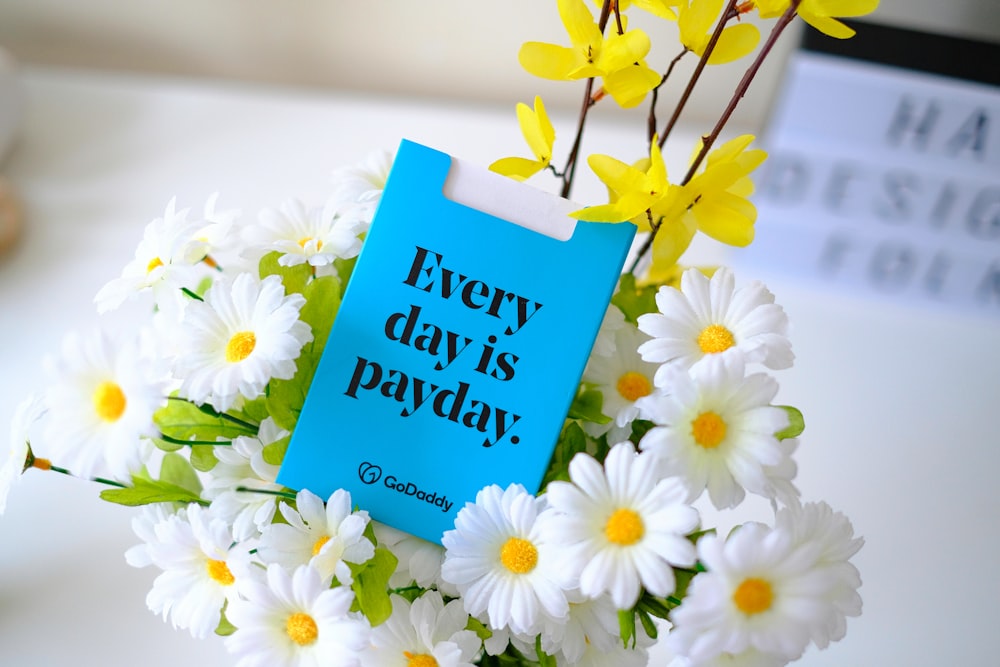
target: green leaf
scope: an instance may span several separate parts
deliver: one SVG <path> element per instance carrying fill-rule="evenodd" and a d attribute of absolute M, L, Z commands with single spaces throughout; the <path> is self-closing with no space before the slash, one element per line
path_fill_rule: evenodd
<path fill-rule="evenodd" d="M 491 638 L 493 633 L 480 621 L 474 617 L 470 616 L 465 629 L 475 632 L 481 641 L 485 641 Z"/>
<path fill-rule="evenodd" d="M 325 276 L 314 280 L 305 287 L 304 295 L 307 300 L 300 313 L 300 318 L 312 327 L 313 341 L 304 346 L 297 362 L 297 372 L 291 380 L 273 380 L 270 384 L 266 402 L 267 410 L 277 425 L 286 430 L 292 431 L 296 423 L 328 336 L 340 302 L 340 291 L 339 282 L 335 276 Z"/>
<path fill-rule="evenodd" d="M 360 565 L 349 564 L 354 578 L 351 588 L 355 591 L 356 601 L 360 610 L 368 619 L 372 626 L 376 626 L 388 619 L 391 614 L 392 608 L 388 590 L 389 579 L 395 571 L 398 560 L 387 547 L 376 547 L 374 555 L 369 561 Z"/>
<path fill-rule="evenodd" d="M 336 271 L 342 287 L 339 294 L 342 296 L 348 284 L 358 257 L 347 259 L 341 259 L 339 258 L 334 260 L 334 267 Z"/>
<path fill-rule="evenodd" d="M 785 410 L 788 416 L 789 421 L 789 425 L 784 429 L 775 433 L 775 437 L 781 440 L 797 437 L 803 432 L 805 427 L 804 418 L 802 414 L 797 408 L 790 406 L 774 406 Z"/>
<path fill-rule="evenodd" d="M 629 272 L 621 276 L 618 290 L 610 301 L 621 310 L 627 321 L 636 324 L 639 316 L 646 313 L 657 312 L 655 301 L 655 295 L 659 288 L 659 285 L 650 285 L 643 287 L 637 287 L 635 276 Z"/>
<path fill-rule="evenodd" d="M 256 435 L 256 432 L 249 428 L 226 419 L 218 414 L 208 405 L 200 406 L 188 401 L 174 398 L 167 401 L 167 405 L 154 412 L 154 422 L 164 434 L 176 439 L 183 440 L 215 441 L 220 438 L 227 440 L 246 435 Z"/>
<path fill-rule="evenodd" d="M 215 447 L 203 445 L 191 446 L 190 459 L 191 465 L 197 470 L 201 472 L 208 472 L 212 470 L 218 462 L 215 452 Z"/>
<path fill-rule="evenodd" d="M 225 637 L 234 633 L 238 629 L 229 622 L 225 612 L 228 605 L 228 599 L 224 604 L 221 612 L 219 624 L 215 630 L 215 634 Z"/>
<path fill-rule="evenodd" d="M 274 442 L 264 446 L 262 453 L 263 458 L 265 462 L 271 465 L 281 465 L 291 437 L 289 435 Z"/>
<path fill-rule="evenodd" d="M 649 614 L 644 611 L 639 611 L 638 616 L 644 630 L 648 637 L 655 640 L 658 636 L 658 629 Z"/>
<path fill-rule="evenodd" d="M 660 599 L 647 592 L 645 592 L 637 604 L 637 609 L 652 615 L 663 619 L 667 619 L 671 608 Z"/>
<path fill-rule="evenodd" d="M 261 258 L 259 265 L 259 272 L 261 280 L 270 275 L 277 275 L 281 280 L 285 288 L 286 293 L 302 293 L 313 271 L 312 266 L 305 262 L 292 266 L 281 266 L 278 260 L 284 255 L 278 251 L 274 251 Z"/>
<path fill-rule="evenodd" d="M 185 446 L 180 444 L 167 442 L 161 438 L 150 438 L 156 447 L 165 452 L 175 452 Z"/>
<path fill-rule="evenodd" d="M 568 416 L 571 419 L 581 419 L 599 424 L 604 424 L 608 423 L 612 420 L 602 413 L 603 405 L 603 395 L 598 389 L 588 389 L 577 394 L 570 408 Z"/>
<path fill-rule="evenodd" d="M 109 502 L 132 507 L 164 502 L 196 503 L 207 505 L 197 494 L 183 487 L 160 481 L 152 481 L 139 478 L 133 478 L 134 487 L 120 489 L 106 489 L 99 494 L 102 499 Z"/>
<path fill-rule="evenodd" d="M 570 461 L 577 453 L 587 451 L 588 437 L 577 421 L 567 421 L 561 433 L 557 443 L 542 485 L 543 490 L 551 481 L 559 480 L 564 481 L 569 481 L 568 465 Z"/>
<path fill-rule="evenodd" d="M 264 397 L 259 397 L 252 401 L 246 401 L 238 413 L 248 421 L 259 423 L 263 422 L 269 415 L 267 411 L 266 402 Z"/>
<path fill-rule="evenodd" d="M 538 659 L 538 663 L 539 667 L 556 667 L 557 663 L 555 658 L 543 651 L 541 644 L 541 635 L 537 635 L 535 643 L 535 652 Z"/>
<path fill-rule="evenodd" d="M 195 494 L 200 494 L 202 486 L 191 464 L 182 456 L 176 453 L 169 453 L 164 456 L 161 466 L 160 477 L 160 482 L 178 486 L 188 490 Z M 194 449 L 201 449 L 200 446 Z"/>
<path fill-rule="evenodd" d="M 631 648 L 635 648 L 636 644 L 636 639 L 635 612 L 631 609 L 618 610 L 619 629 L 624 648 L 629 648 L 630 640 L 632 645 Z"/>

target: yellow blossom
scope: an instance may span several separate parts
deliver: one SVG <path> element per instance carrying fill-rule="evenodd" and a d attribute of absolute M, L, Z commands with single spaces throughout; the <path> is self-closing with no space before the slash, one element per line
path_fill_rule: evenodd
<path fill-rule="evenodd" d="M 816 29 L 832 37 L 843 39 L 853 36 L 856 32 L 835 18 L 856 17 L 872 13 L 878 6 L 880 0 L 802 0 L 797 9 L 797 13 L 807 23 Z M 773 18 L 784 14 L 791 4 L 791 0 L 753 0 L 761 18 Z"/>
<path fill-rule="evenodd" d="M 705 51 L 720 15 L 724 0 L 683 0 L 679 8 L 678 24 L 680 40 L 685 47 L 700 57 Z M 727 26 L 723 31 L 708 60 L 708 64 L 723 64 L 739 59 L 753 51 L 759 41 L 759 30 L 753 25 L 746 22 Z"/>
<path fill-rule="evenodd" d="M 667 178 L 666 168 L 655 137 L 650 146 L 650 154 L 646 168 L 632 166 L 606 155 L 595 154 L 588 157 L 588 163 L 593 171 L 608 188 L 611 195 L 611 203 L 589 207 L 573 212 L 572 216 L 581 220 L 597 222 L 622 222 L 639 216 L 672 194 L 672 190 Z"/>
<path fill-rule="evenodd" d="M 664 19 L 675 20 L 677 15 L 671 8 L 679 5 L 685 0 L 618 0 L 619 12 L 625 12 L 631 5 Z M 594 0 L 596 5 L 599 7 L 603 6 L 603 0 Z"/>
<path fill-rule="evenodd" d="M 640 29 L 627 30 L 621 35 L 614 33 L 605 38 L 583 0 L 557 0 L 560 16 L 573 45 L 569 47 L 540 42 L 526 42 L 519 51 L 519 62 L 529 73 L 542 78 L 558 80 L 572 80 L 602 76 L 604 89 L 621 106 L 626 108 L 638 105 L 649 92 L 660 83 L 662 77 L 645 64 L 644 59 L 650 48 L 649 36 Z"/>
<path fill-rule="evenodd" d="M 529 108 L 526 104 L 518 103 L 516 110 L 521 131 L 535 158 L 534 160 L 517 157 L 502 158 L 490 165 L 490 170 L 517 180 L 522 181 L 549 166 L 551 160 L 555 136 L 555 131 L 548 117 L 543 103 L 540 97 L 536 96 L 534 102 L 534 109 Z"/>

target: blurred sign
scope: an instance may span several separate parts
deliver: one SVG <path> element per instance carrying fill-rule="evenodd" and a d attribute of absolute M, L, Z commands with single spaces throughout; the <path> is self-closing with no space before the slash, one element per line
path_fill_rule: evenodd
<path fill-rule="evenodd" d="M 951 305 L 1000 316 L 1000 68 L 1000 46 L 870 24 L 853 23 L 859 33 L 850 40 L 834 40 L 811 30 L 800 50 L 792 55 L 782 93 L 765 136 L 770 157 L 758 182 L 757 238 L 742 260 L 754 265 L 862 292 L 885 294 L 901 300 Z"/>

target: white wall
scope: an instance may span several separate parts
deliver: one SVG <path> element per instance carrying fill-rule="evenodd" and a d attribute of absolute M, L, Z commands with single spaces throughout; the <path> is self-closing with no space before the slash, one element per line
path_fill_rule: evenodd
<path fill-rule="evenodd" d="M 576 107 L 583 86 L 535 80 L 520 68 L 515 57 L 521 41 L 566 41 L 554 3 L 542 0 L 505 0 L 498 2 L 463 0 L 165 0 L 0 0 L 0 44 L 23 62 L 160 72 L 440 97 L 461 97 L 511 105 L 541 92 L 550 106 Z M 1000 40 L 1000 1 L 991 0 L 883 0 L 875 18 L 883 22 Z M 741 107 L 737 122 L 757 126 L 763 118 L 780 72 L 780 61 L 793 41 L 788 38 Z M 718 109 L 743 71 L 740 65 L 729 65 L 725 75 L 712 75 L 712 90 L 702 92 L 691 112 L 701 116 Z M 649 63 L 663 69 L 677 49 L 672 45 L 654 52 Z M 661 35 L 671 35 L 674 27 L 659 21 L 641 21 Z M 675 94 L 682 83 L 678 82 L 663 95 Z"/>

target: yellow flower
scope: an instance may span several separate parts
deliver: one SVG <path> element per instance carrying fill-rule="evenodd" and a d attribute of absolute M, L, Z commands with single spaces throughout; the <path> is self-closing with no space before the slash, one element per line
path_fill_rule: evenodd
<path fill-rule="evenodd" d="M 672 188 L 667 179 L 666 168 L 655 137 L 650 146 L 650 154 L 647 167 L 643 168 L 629 165 L 607 155 L 593 154 L 588 159 L 588 163 L 599 178 L 609 189 L 612 201 L 608 204 L 589 207 L 573 212 L 572 216 L 581 220 L 597 222 L 622 222 L 642 215 L 646 210 L 655 206 L 665 198 L 672 194 Z"/>
<path fill-rule="evenodd" d="M 680 40 L 685 47 L 700 57 L 704 52 L 721 12 L 724 0 L 683 0 L 679 8 L 678 24 Z M 747 23 L 726 26 L 708 60 L 708 64 L 721 64 L 734 61 L 753 51 L 759 41 L 759 31 L 754 25 Z"/>
<path fill-rule="evenodd" d="M 551 160 L 555 136 L 555 131 L 548 117 L 543 103 L 540 97 L 536 96 L 533 110 L 523 103 L 518 103 L 516 109 L 519 124 L 524 137 L 535 158 L 534 160 L 517 157 L 502 158 L 490 165 L 490 170 L 517 180 L 522 181 L 547 167 Z"/>
<path fill-rule="evenodd" d="M 677 15 L 671 8 L 679 5 L 685 0 L 618 0 L 619 11 L 624 12 L 632 5 L 638 8 L 664 19 L 675 20 Z M 600 8 L 603 4 L 603 0 L 594 0 L 596 5 Z"/>
<path fill-rule="evenodd" d="M 755 137 L 742 134 L 709 153 L 706 159 L 704 169 L 683 186 L 675 186 L 671 196 L 663 199 L 651 208 L 651 216 L 658 229 L 651 248 L 652 273 L 664 273 L 673 266 L 688 247 L 697 231 L 725 244 L 742 247 L 753 241 L 756 209 L 748 198 L 753 192 L 753 183 L 749 176 L 766 158 L 765 151 L 757 149 L 746 150 Z"/>
<path fill-rule="evenodd" d="M 854 17 L 869 14 L 878 7 L 879 0 L 802 0 L 797 10 L 798 15 L 811 26 L 832 37 L 843 39 L 853 36 L 855 31 L 836 19 L 842 17 Z M 761 18 L 772 18 L 782 15 L 791 4 L 790 0 L 754 0 Z"/>
<path fill-rule="evenodd" d="M 621 35 L 615 33 L 605 38 L 583 0 L 557 0 L 560 16 L 573 46 L 567 47 L 541 42 L 526 42 L 519 51 L 519 62 L 529 73 L 542 78 L 558 80 L 573 80 L 603 76 L 603 88 L 621 106 L 626 108 L 635 106 L 641 102 L 648 92 L 659 84 L 662 77 L 645 64 L 644 59 L 650 48 L 649 36 L 642 30 L 627 30 Z"/>

